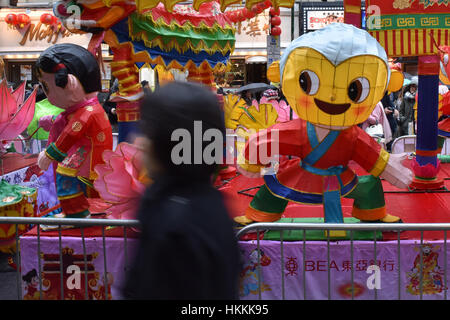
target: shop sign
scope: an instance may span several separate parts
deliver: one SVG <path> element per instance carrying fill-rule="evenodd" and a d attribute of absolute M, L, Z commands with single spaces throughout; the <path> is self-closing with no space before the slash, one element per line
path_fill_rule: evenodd
<path fill-rule="evenodd" d="M 307 31 L 321 29 L 327 25 L 335 22 L 342 23 L 344 22 L 344 10 L 322 10 L 318 11 L 307 11 Z"/>
<path fill-rule="evenodd" d="M 268 35 L 270 28 L 270 24 L 267 16 L 263 15 L 257 15 L 253 18 L 238 23 L 236 29 L 236 35 L 245 35 L 248 37 L 256 38 L 257 37 Z"/>
<path fill-rule="evenodd" d="M 37 24 L 31 23 L 28 28 L 24 34 L 19 44 L 23 46 L 26 45 L 27 41 L 42 41 L 46 39 L 48 43 L 55 44 L 58 40 L 60 36 L 63 38 L 72 36 L 73 34 L 66 29 L 60 28 L 54 28 L 51 26 L 46 26 L 41 24 L 43 23 L 39 22 Z"/>
<path fill-rule="evenodd" d="M 271 65 L 274 61 L 280 60 L 280 37 L 276 37 L 269 35 L 267 37 L 267 65 Z"/>

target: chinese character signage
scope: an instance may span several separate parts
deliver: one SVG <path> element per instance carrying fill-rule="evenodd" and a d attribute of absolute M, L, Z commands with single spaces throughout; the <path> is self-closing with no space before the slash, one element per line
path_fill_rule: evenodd
<path fill-rule="evenodd" d="M 245 35 L 249 37 L 256 38 L 261 36 L 265 36 L 269 34 L 270 24 L 268 18 L 265 14 L 260 14 L 251 19 L 246 20 L 238 23 L 236 29 L 236 36 L 241 35 Z"/>

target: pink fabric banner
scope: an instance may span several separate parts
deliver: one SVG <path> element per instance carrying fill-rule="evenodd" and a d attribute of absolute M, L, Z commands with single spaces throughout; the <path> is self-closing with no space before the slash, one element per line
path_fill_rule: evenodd
<path fill-rule="evenodd" d="M 304 283 L 306 287 L 306 299 L 328 299 L 328 274 L 330 286 L 330 299 L 337 300 L 352 299 L 352 271 L 351 247 L 349 241 L 329 242 L 329 261 L 327 242 L 319 241 L 306 241 L 305 266 L 303 270 L 303 242 L 284 242 L 283 255 L 283 262 L 281 258 L 280 242 L 263 240 L 260 243 L 261 261 L 259 267 L 262 275 L 261 284 L 261 299 L 282 299 L 282 273 L 284 277 L 285 299 L 304 299 Z M 353 248 L 354 299 L 375 299 L 376 277 L 376 271 L 366 272 L 371 264 L 379 267 L 379 290 L 376 290 L 377 299 L 390 300 L 399 298 L 399 287 L 401 300 L 420 299 L 420 241 L 401 240 L 400 261 L 398 259 L 399 255 L 397 241 L 376 242 L 376 264 L 374 254 L 374 243 L 369 241 L 354 241 Z M 447 287 L 444 283 L 445 254 L 443 241 L 424 242 L 422 248 L 422 256 L 423 266 L 422 279 L 423 299 L 444 299 L 444 291 Z M 257 258 L 258 254 L 256 241 L 240 243 L 245 264 L 241 276 L 240 296 L 242 300 L 259 298 L 258 267 Z M 307 277 L 305 284 L 303 274 Z"/>
<path fill-rule="evenodd" d="M 259 287 L 261 287 L 261 299 L 283 299 L 283 281 L 284 283 L 284 299 L 304 299 L 306 290 L 306 299 L 326 299 L 341 300 L 352 299 L 352 259 L 350 241 L 344 241 L 328 242 L 318 241 L 306 241 L 305 268 L 303 268 L 303 241 L 285 242 L 281 256 L 280 241 L 260 240 L 260 264 L 258 265 L 257 241 L 241 241 L 240 246 L 242 254 L 243 268 L 241 272 L 240 295 L 241 300 L 259 299 Z M 353 241 L 353 266 L 354 300 L 376 299 L 385 300 L 399 299 L 410 300 L 420 300 L 420 289 L 422 285 L 423 299 L 442 300 L 447 289 L 445 270 L 449 268 L 448 262 L 449 252 L 444 252 L 445 245 L 443 241 L 424 242 L 422 246 L 423 271 L 420 275 L 421 248 L 420 241 L 402 240 L 399 253 L 397 241 L 380 241 L 376 243 L 376 263 L 374 255 L 375 244 L 370 241 Z M 106 282 L 102 237 L 85 238 L 86 258 L 87 270 L 84 262 L 82 240 L 78 237 L 62 237 L 64 299 L 84 299 L 86 290 L 85 276 L 87 271 L 87 288 L 89 299 L 105 300 L 105 285 L 108 299 L 121 299 L 121 290 L 125 266 L 125 251 L 123 238 L 105 237 L 106 261 Z M 20 241 L 21 253 L 22 295 L 24 299 L 39 299 L 39 271 L 38 256 L 40 261 L 43 292 L 42 299 L 60 299 L 61 290 L 60 273 L 59 237 L 47 237 L 41 232 L 40 255 L 37 251 L 37 238 L 33 236 L 23 236 Z M 132 263 L 137 240 L 129 238 L 127 242 L 127 256 L 128 266 Z M 260 284 L 258 280 L 258 269 L 262 275 Z M 79 271 L 79 282 L 74 274 Z"/>
<path fill-rule="evenodd" d="M 87 288 L 89 299 L 98 300 L 104 300 L 107 292 L 107 299 L 120 299 L 125 265 L 125 250 L 123 238 L 105 237 L 106 265 L 106 278 L 105 273 L 103 242 L 102 237 L 85 238 L 86 258 L 87 269 L 85 266 L 82 239 L 77 237 L 62 237 L 62 250 L 64 298 L 79 300 L 85 299 L 86 286 L 85 277 L 87 273 Z M 47 300 L 61 299 L 59 237 L 45 237 L 45 233 L 41 232 L 39 257 L 41 266 L 41 276 L 43 293 L 42 298 Z M 22 289 L 23 299 L 30 300 L 39 299 L 39 267 L 37 247 L 37 237 L 31 236 L 25 236 L 20 239 L 21 257 Z M 127 256 L 128 266 L 133 262 L 133 250 L 136 245 L 136 239 L 129 238 L 127 242 Z"/>

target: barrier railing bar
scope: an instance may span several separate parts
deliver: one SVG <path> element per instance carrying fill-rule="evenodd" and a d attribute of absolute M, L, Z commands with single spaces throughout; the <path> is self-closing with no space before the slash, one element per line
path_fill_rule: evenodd
<path fill-rule="evenodd" d="M 351 264 L 351 288 L 352 300 L 354 300 L 354 258 L 353 253 L 354 255 L 353 248 L 353 230 L 350 230 L 350 246 L 351 254 L 350 252 Z"/>
<path fill-rule="evenodd" d="M 377 265 L 378 267 L 377 254 L 377 231 L 375 230 L 373 231 L 374 235 L 374 265 Z M 377 288 L 375 285 L 374 290 L 374 300 L 377 300 L 378 296 L 377 295 Z"/>
<path fill-rule="evenodd" d="M 104 300 L 108 300 L 108 288 L 107 271 L 107 267 L 106 248 L 105 229 L 104 225 L 103 227 L 102 225 L 102 236 L 103 248 L 104 266 L 104 280 L 105 296 Z"/>
<path fill-rule="evenodd" d="M 85 277 L 85 300 L 87 300 L 89 299 L 88 290 L 88 278 L 87 259 L 87 253 L 85 240 L 84 231 L 84 227 L 81 227 L 80 230 L 82 238 L 83 254 L 84 259 Z"/>
<path fill-rule="evenodd" d="M 127 236 L 126 227 L 123 227 L 124 233 L 124 268 L 125 274 L 128 270 L 128 260 L 127 243 Z"/>
<path fill-rule="evenodd" d="M 423 259 L 423 231 L 421 231 L 420 246 L 420 265 L 419 284 L 420 300 L 424 299 L 423 298 Z"/>
<path fill-rule="evenodd" d="M 326 232 L 327 236 L 327 288 L 328 300 L 331 300 L 331 281 L 330 262 L 330 236 L 329 232 Z"/>
<path fill-rule="evenodd" d="M 398 269 L 398 300 L 401 300 L 401 269 L 400 271 L 401 265 L 401 260 L 400 249 L 401 245 L 400 238 L 400 231 L 398 231 L 397 234 L 397 251 L 398 257 L 397 255 Z"/>
<path fill-rule="evenodd" d="M 131 220 L 109 219 L 96 219 L 74 218 L 46 218 L 24 217 L 0 217 L 0 224 L 35 224 L 56 225 L 86 226 L 116 226 L 139 227 L 140 225 L 139 220 Z"/>
<path fill-rule="evenodd" d="M 258 228 L 257 231 L 257 261 L 258 279 L 258 289 L 259 287 L 258 293 L 258 297 L 260 301 L 262 298 L 262 281 L 261 276 L 262 278 L 261 269 L 261 260 L 260 243 L 259 234 L 260 232 Z"/>
<path fill-rule="evenodd" d="M 285 300 L 285 295 L 284 270 L 284 254 L 283 235 L 283 231 L 281 231 L 280 234 L 280 247 L 281 265 L 281 282 L 282 296 L 282 300 Z"/>
<path fill-rule="evenodd" d="M 444 300 L 447 300 L 447 231 L 444 231 L 444 262 L 445 260 L 444 267 Z"/>
<path fill-rule="evenodd" d="M 37 250 L 38 268 L 39 287 L 39 300 L 42 300 L 42 294 L 43 296 L 42 287 L 42 277 L 41 266 L 40 247 L 40 225 L 37 225 Z"/>
<path fill-rule="evenodd" d="M 60 278 L 61 296 L 60 300 L 65 300 L 64 298 L 64 294 L 63 267 L 62 248 L 62 242 L 61 229 L 61 225 L 58 226 L 59 245 L 59 249 L 60 267 Z"/>
<path fill-rule="evenodd" d="M 21 291 L 22 287 L 21 282 L 21 264 L 20 257 L 19 238 L 19 234 L 18 230 L 19 226 L 18 224 L 15 224 L 16 230 L 15 238 L 16 246 L 16 263 L 17 273 L 16 271 L 17 288 L 18 300 L 22 300 L 22 295 Z"/>
<path fill-rule="evenodd" d="M 272 223 L 256 223 L 246 226 L 237 232 L 237 237 L 239 237 L 246 233 L 250 232 L 257 229 L 280 230 L 290 230 L 288 229 L 297 230 L 329 230 L 333 229 L 340 230 L 360 230 L 375 231 L 373 230 L 382 231 L 405 231 L 409 230 L 422 231 L 437 231 L 450 230 L 450 223 L 401 223 L 403 224 L 391 223 L 380 224 L 374 223 L 359 223 L 353 224 L 347 223 L 343 224 L 321 223 L 278 223 L 274 222 Z"/>
<path fill-rule="evenodd" d="M 306 300 L 306 231 L 307 230 L 303 229 L 303 271 L 303 286 L 304 296 L 304 300 Z"/>

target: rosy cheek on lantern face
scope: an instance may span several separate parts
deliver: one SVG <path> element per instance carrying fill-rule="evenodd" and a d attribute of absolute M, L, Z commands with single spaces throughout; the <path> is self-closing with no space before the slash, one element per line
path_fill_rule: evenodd
<path fill-rule="evenodd" d="M 297 100 L 297 108 L 302 109 L 300 108 L 305 108 L 305 109 L 309 108 L 312 104 L 313 103 L 313 99 L 310 97 L 306 95 L 301 95 Z"/>
<path fill-rule="evenodd" d="M 356 106 L 351 109 L 353 109 L 353 113 L 356 117 L 366 112 L 368 108 L 368 106 L 364 105 L 360 105 L 362 106 Z"/>

